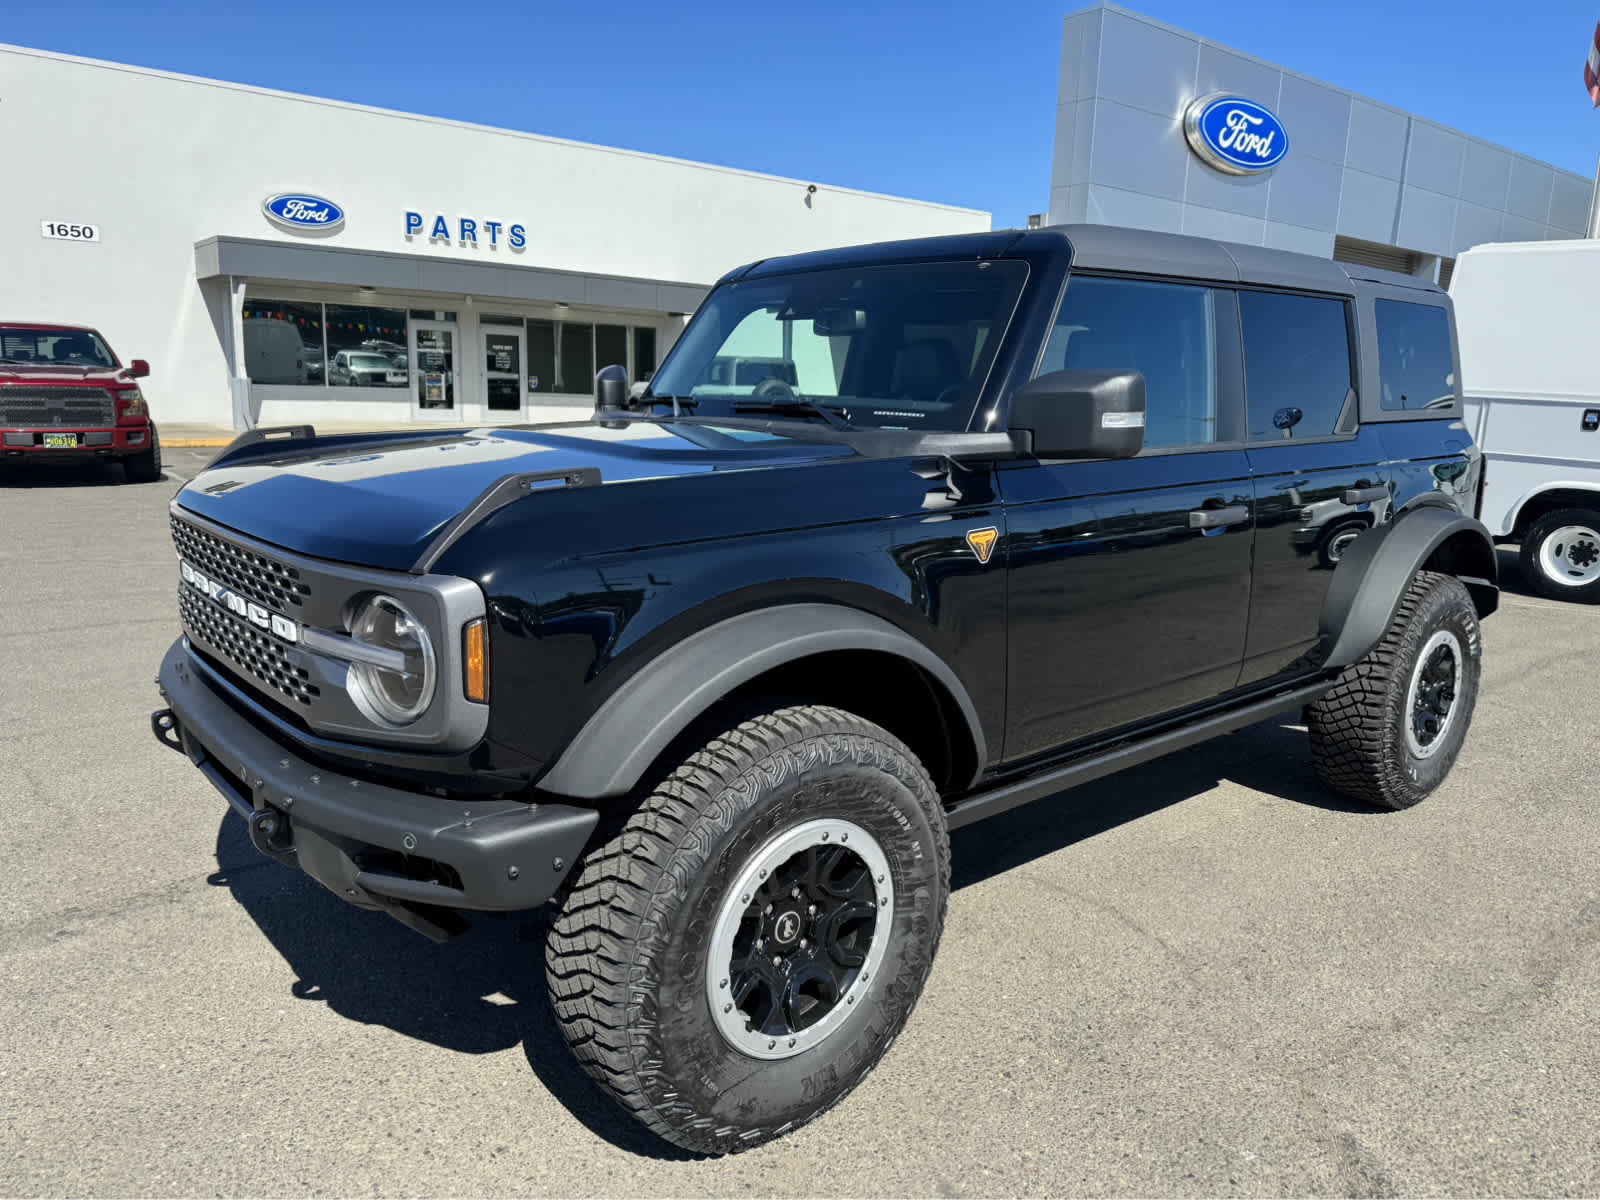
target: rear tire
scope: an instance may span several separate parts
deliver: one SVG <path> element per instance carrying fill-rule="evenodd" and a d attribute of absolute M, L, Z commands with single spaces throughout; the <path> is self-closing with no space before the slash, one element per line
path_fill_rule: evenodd
<path fill-rule="evenodd" d="M 1444 780 L 1460 751 L 1474 710 L 1481 669 L 1481 636 L 1475 607 L 1463 584 L 1455 577 L 1424 571 L 1413 577 L 1384 636 L 1368 654 L 1344 671 L 1332 689 L 1307 708 L 1307 723 L 1314 763 L 1324 783 L 1347 797 L 1379 807 L 1402 810 L 1421 801 Z"/>
<path fill-rule="evenodd" d="M 143 452 L 123 459 L 125 481 L 132 483 L 147 483 L 159 481 L 162 474 L 162 462 L 159 438 L 156 427 L 152 421 L 149 427 L 150 446 Z"/>
<path fill-rule="evenodd" d="M 1522 572 L 1530 587 L 1542 596 L 1558 600 L 1592 603 L 1600 601 L 1600 512 L 1584 509 L 1564 509 L 1544 515 L 1531 526 L 1521 543 L 1519 558 Z"/>
<path fill-rule="evenodd" d="M 546 953 L 548 987 L 557 1019 L 579 1062 L 622 1106 L 657 1135 L 693 1151 L 717 1155 L 749 1149 L 807 1123 L 843 1099 L 876 1064 L 902 1029 L 929 973 L 941 932 L 949 887 L 949 847 L 940 799 L 927 773 L 903 744 L 879 727 L 838 709 L 793 705 L 746 719 L 691 754 L 585 855 L 559 899 Z"/>

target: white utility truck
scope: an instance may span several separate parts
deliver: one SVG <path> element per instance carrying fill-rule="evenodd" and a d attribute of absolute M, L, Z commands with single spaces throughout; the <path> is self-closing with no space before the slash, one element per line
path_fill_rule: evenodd
<path fill-rule="evenodd" d="M 1460 254 L 1449 286 L 1458 328 L 1466 423 L 1486 457 L 1478 515 L 1494 537 L 1519 542 L 1522 571 L 1530 586 L 1544 596 L 1560 599 L 1600 602 L 1600 329 L 1595 298 L 1600 289 L 1600 239 L 1479 245 Z"/>

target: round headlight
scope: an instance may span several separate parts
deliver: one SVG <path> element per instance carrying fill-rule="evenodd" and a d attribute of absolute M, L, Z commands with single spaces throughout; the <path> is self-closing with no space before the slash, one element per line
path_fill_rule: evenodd
<path fill-rule="evenodd" d="M 391 667 L 356 661 L 349 666 L 352 691 L 379 718 L 394 725 L 409 724 L 421 716 L 433 699 L 437 677 L 435 654 L 425 629 L 405 605 L 388 595 L 370 595 L 359 607 L 351 624 L 351 637 L 362 644 L 398 653 Z"/>

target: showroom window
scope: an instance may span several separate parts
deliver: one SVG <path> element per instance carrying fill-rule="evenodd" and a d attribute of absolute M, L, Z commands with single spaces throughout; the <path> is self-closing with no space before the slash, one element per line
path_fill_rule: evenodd
<path fill-rule="evenodd" d="M 285 385 L 321 385 L 324 381 L 325 365 L 323 312 L 320 304 L 262 298 L 246 299 L 242 313 L 246 374 L 253 383 Z"/>
<path fill-rule="evenodd" d="M 1449 408 L 1455 403 L 1454 371 L 1448 319 L 1443 307 L 1380 299 L 1375 302 L 1382 409 L 1394 411 Z"/>
<path fill-rule="evenodd" d="M 404 310 L 330 304 L 326 306 L 327 361 L 326 376 L 329 386 L 348 386 L 406 388 L 409 382 L 409 365 L 407 343 L 407 315 Z"/>
<path fill-rule="evenodd" d="M 622 325 L 530 319 L 526 320 L 528 391 L 537 393 L 587 395 L 593 392 L 593 376 L 600 367 L 615 364 L 627 366 L 631 379 L 648 381 L 656 368 L 656 330 L 652 327 L 631 327 Z"/>
<path fill-rule="evenodd" d="M 1249 436 L 1252 441 L 1316 438 L 1354 431 L 1355 410 L 1346 304 L 1341 300 L 1265 292 L 1242 291 L 1239 296 L 1245 366 Z"/>

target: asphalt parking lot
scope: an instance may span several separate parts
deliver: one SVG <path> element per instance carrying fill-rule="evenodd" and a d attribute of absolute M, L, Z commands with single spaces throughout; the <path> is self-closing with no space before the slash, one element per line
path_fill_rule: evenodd
<path fill-rule="evenodd" d="M 570 1064 L 545 1005 L 537 917 L 482 921 L 463 940 L 437 947 L 261 858 L 203 777 L 149 735 L 155 665 L 177 631 L 165 503 L 210 451 L 171 450 L 163 483 L 124 486 L 115 466 L 83 472 L 0 470 L 0 844 L 5 866 L 0 896 L 0 1194 L 700 1195 L 1391 1194 L 1591 1195 L 1600 1190 L 1600 804 L 1588 733 L 1600 725 L 1600 695 L 1583 666 L 1600 648 L 1600 612 L 1531 597 L 1510 568 L 1502 611 L 1485 625 L 1485 683 L 1464 755 L 1443 789 L 1413 811 L 1386 815 L 1346 806 L 1318 786 L 1299 728 L 1271 722 L 961 832 L 954 839 L 956 890 L 933 978 L 905 1033 L 873 1076 L 837 1110 L 793 1136 L 736 1158 L 691 1159 L 637 1129 Z"/>

